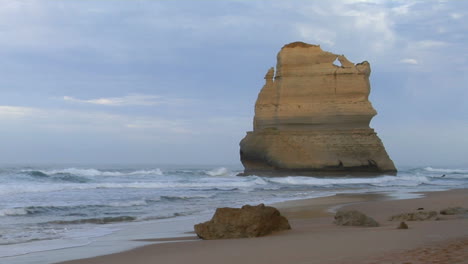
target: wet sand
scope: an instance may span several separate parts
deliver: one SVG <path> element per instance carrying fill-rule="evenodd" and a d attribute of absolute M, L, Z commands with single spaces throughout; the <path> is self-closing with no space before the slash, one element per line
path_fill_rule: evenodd
<path fill-rule="evenodd" d="M 440 220 L 433 220 L 417 222 L 407 222 L 409 229 L 405 230 L 397 229 L 399 222 L 387 220 L 392 215 L 415 211 L 419 208 L 438 211 L 447 207 L 460 206 L 468 209 L 468 189 L 462 189 L 440 192 L 432 192 L 421 198 L 401 200 L 389 200 L 384 196 L 377 194 L 344 194 L 313 199 L 286 202 L 274 205 L 289 219 L 293 230 L 280 232 L 264 237 L 258 238 L 200 241 L 191 241 L 195 237 L 188 236 L 185 240 L 172 239 L 178 243 L 166 243 L 150 245 L 124 252 L 92 258 L 63 262 L 67 264 L 127 264 L 172 263 L 211 264 L 224 263 L 228 264 L 291 263 L 349 264 L 392 263 L 468 263 L 468 217 L 464 216 L 440 216 Z M 382 226 L 369 228 L 336 226 L 333 222 L 333 211 L 338 208 L 360 210 L 378 221 Z M 171 238 L 163 240 L 170 242 Z"/>

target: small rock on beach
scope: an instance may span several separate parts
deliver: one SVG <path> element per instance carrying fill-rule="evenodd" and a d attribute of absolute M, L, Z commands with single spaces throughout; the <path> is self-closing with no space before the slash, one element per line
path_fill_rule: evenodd
<path fill-rule="evenodd" d="M 438 213 L 435 211 L 417 211 L 419 212 L 404 213 L 397 215 L 391 216 L 388 221 L 419 221 L 432 220 L 436 220 Z"/>
<path fill-rule="evenodd" d="M 397 228 L 398 229 L 408 229 L 408 226 L 405 222 L 401 222 Z"/>
<path fill-rule="evenodd" d="M 445 208 L 447 209 L 440 210 L 440 214 L 443 215 L 453 215 L 464 214 L 468 214 L 468 209 L 467 209 L 460 207 L 448 207 L 450 208 Z"/>
<path fill-rule="evenodd" d="M 372 218 L 356 210 L 350 210 L 348 211 L 338 211 L 335 216 L 335 220 L 334 223 L 338 225 L 345 226 L 358 226 L 371 227 L 375 227 L 379 226 L 378 222 L 376 221 Z"/>

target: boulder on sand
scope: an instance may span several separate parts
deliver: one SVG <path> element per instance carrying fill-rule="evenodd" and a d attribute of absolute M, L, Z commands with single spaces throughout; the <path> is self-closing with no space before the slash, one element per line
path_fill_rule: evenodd
<path fill-rule="evenodd" d="M 334 223 L 338 225 L 347 226 L 358 226 L 371 227 L 375 227 L 379 226 L 378 222 L 377 222 L 372 218 L 356 210 L 349 210 L 347 211 L 338 211 L 335 216 L 335 220 Z"/>
<path fill-rule="evenodd" d="M 260 204 L 256 206 L 245 205 L 241 208 L 218 208 L 211 220 L 194 226 L 195 232 L 200 238 L 210 240 L 215 239 L 243 238 L 264 236 L 276 231 L 286 230 L 291 229 L 288 221 L 276 208 Z"/>
<path fill-rule="evenodd" d="M 392 216 L 390 217 L 389 221 L 420 221 L 431 220 L 436 219 L 438 215 L 436 211 L 417 211 L 419 212 L 405 213 L 401 214 Z"/>
<path fill-rule="evenodd" d="M 404 222 L 400 222 L 399 227 L 398 225 L 397 229 L 408 229 L 409 228 L 407 224 Z"/>
<path fill-rule="evenodd" d="M 450 208 L 445 208 L 447 209 L 440 210 L 440 214 L 443 215 L 453 215 L 464 214 L 468 214 L 468 209 L 467 209 L 460 207 L 448 207 Z"/>

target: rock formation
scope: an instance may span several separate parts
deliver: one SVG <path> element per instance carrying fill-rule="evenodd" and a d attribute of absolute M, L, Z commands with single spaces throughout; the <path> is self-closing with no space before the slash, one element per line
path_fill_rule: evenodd
<path fill-rule="evenodd" d="M 350 210 L 346 211 L 338 211 L 335 215 L 334 219 L 335 219 L 334 223 L 338 225 L 345 226 L 356 226 L 373 227 L 377 227 L 380 225 L 374 219 L 356 210 Z"/>
<path fill-rule="evenodd" d="M 467 209 L 460 207 L 451 207 L 444 209 L 440 210 L 440 214 L 443 215 L 455 215 L 464 214 L 468 214 L 468 209 Z"/>
<path fill-rule="evenodd" d="M 286 230 L 291 229 L 288 221 L 285 217 L 280 215 L 280 213 L 276 208 L 267 206 L 260 204 L 261 205 L 254 206 L 246 205 L 241 208 L 218 208 L 211 220 L 194 226 L 195 231 L 200 238 L 205 239 L 217 239 L 240 238 L 265 236 L 275 231 Z"/>
<path fill-rule="evenodd" d="M 397 215 L 391 216 L 388 221 L 418 221 L 435 220 L 437 219 L 438 213 L 435 211 L 416 211 L 418 212 L 404 213 Z"/>
<path fill-rule="evenodd" d="M 354 64 L 343 56 L 324 51 L 318 46 L 297 41 L 284 46 L 278 54 L 276 70 L 270 67 L 265 77 L 266 82 L 259 94 L 255 107 L 255 114 L 253 128 L 240 143 L 240 156 L 245 169 L 244 175 L 254 174 L 259 175 L 290 174 L 301 175 L 348 174 L 353 172 L 390 173 L 396 172 L 395 166 L 389 157 L 381 141 L 369 124 L 376 112 L 368 99 L 370 88 L 369 78 L 370 66 L 368 62 Z M 339 66 L 334 64 L 335 60 L 339 61 Z"/>

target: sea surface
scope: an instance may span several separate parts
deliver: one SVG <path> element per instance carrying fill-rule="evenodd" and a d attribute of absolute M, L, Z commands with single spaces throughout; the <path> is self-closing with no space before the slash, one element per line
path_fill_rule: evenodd
<path fill-rule="evenodd" d="M 51 250 L 88 244 L 96 238 L 108 235 L 129 225 L 167 220 L 213 213 L 217 207 L 238 207 L 246 204 L 271 203 L 299 199 L 328 196 L 340 193 L 367 192 L 384 192 L 396 198 L 414 197 L 416 192 L 468 188 L 468 168 L 439 168 L 435 167 L 401 168 L 397 176 L 328 178 L 303 177 L 297 176 L 281 177 L 235 176 L 241 172 L 241 167 L 231 166 L 54 166 L 5 166 L 0 168 L 0 264 L 2 259 L 34 252 Z"/>

